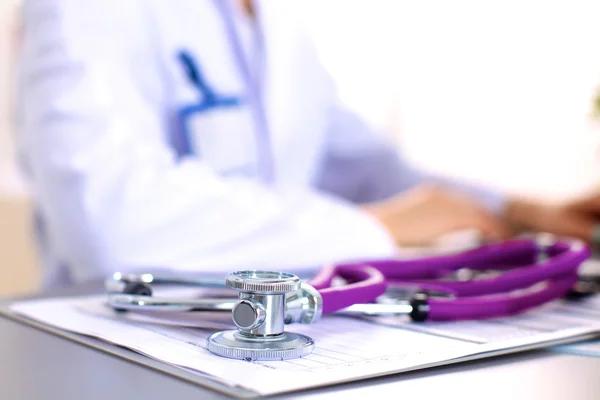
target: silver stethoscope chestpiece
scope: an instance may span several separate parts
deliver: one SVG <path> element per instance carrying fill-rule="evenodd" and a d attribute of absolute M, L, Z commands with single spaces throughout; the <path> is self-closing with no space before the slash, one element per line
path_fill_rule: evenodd
<path fill-rule="evenodd" d="M 218 332 L 210 336 L 207 340 L 207 349 L 214 354 L 224 357 L 249 361 L 285 360 L 302 357 L 311 353 L 314 348 L 314 341 L 309 337 L 300 334 L 284 332 L 285 320 L 285 298 L 287 293 L 299 291 L 302 283 L 299 278 L 293 274 L 267 271 L 238 271 L 227 276 L 226 285 L 231 288 L 238 290 L 238 301 L 232 311 L 233 322 L 238 329 L 234 330 Z"/>

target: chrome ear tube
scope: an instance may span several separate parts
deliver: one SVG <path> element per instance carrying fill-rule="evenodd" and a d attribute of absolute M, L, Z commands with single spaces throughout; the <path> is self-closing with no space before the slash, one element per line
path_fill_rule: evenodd
<path fill-rule="evenodd" d="M 238 330 L 233 330 L 218 332 L 210 336 L 207 340 L 207 349 L 214 354 L 224 357 L 249 361 L 260 360 L 282 360 L 302 357 L 311 353 L 314 348 L 314 341 L 308 336 L 284 331 L 285 323 L 294 317 L 288 316 L 286 322 L 286 294 L 299 292 L 301 288 L 301 280 L 293 274 L 267 271 L 239 271 L 228 275 L 226 279 L 226 286 L 238 291 L 238 301 L 233 308 L 232 319 Z M 319 312 L 308 313 L 304 312 L 295 317 L 312 322 Z"/>
<path fill-rule="evenodd" d="M 154 285 L 158 285 L 220 289 L 227 289 L 226 280 L 214 278 L 195 277 L 182 275 L 164 275 L 147 273 L 141 274 L 128 274 L 116 273 L 104 282 L 108 304 L 117 311 L 131 311 L 174 312 L 214 312 L 231 313 L 238 301 L 235 297 L 191 298 L 154 296 L 153 289 Z M 300 289 L 285 293 L 285 324 L 297 323 L 302 324 L 310 324 L 320 319 L 322 312 L 322 297 L 318 291 L 307 283 L 301 282 Z"/>

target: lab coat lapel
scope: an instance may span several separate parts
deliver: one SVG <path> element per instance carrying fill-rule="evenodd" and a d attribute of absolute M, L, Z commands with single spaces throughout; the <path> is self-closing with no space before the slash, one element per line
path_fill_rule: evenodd
<path fill-rule="evenodd" d="M 317 172 L 315 160 L 320 158 L 327 126 L 327 111 L 331 102 L 331 88 L 322 68 L 319 64 L 317 55 L 303 24 L 303 6 L 301 1 L 261 1 L 259 11 L 259 16 L 264 34 L 266 67 L 264 92 L 267 117 L 272 137 L 277 175 L 284 184 L 309 184 Z"/>

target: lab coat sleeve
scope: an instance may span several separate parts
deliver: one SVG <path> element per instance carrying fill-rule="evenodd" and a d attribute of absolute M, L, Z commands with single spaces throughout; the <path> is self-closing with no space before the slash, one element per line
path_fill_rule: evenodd
<path fill-rule="evenodd" d="M 321 189 L 329 191 L 357 203 L 377 202 L 403 192 L 419 184 L 426 183 L 437 184 L 452 188 L 468 195 L 477 200 L 490 212 L 499 215 L 502 211 L 505 199 L 502 193 L 491 188 L 473 184 L 426 172 L 414 167 L 407 159 L 397 145 L 385 133 L 377 132 L 354 112 L 343 104 L 340 100 L 336 99 L 331 111 L 326 155 L 318 185 Z"/>
<path fill-rule="evenodd" d="M 298 271 L 335 260 L 389 256 L 396 253 L 395 245 L 379 223 L 350 203 L 322 192 L 299 189 L 277 190 L 250 179 L 221 177 L 197 158 L 177 159 L 168 142 L 160 91 L 165 90 L 146 27 L 140 22 L 141 2 L 58 0 L 31 1 L 24 5 L 24 31 L 20 73 L 21 144 L 30 170 L 36 203 L 44 216 L 52 246 L 58 258 L 72 267 L 75 280 L 95 278 L 117 270 L 158 267 L 197 271 L 230 271 L 240 268 L 269 268 Z"/>

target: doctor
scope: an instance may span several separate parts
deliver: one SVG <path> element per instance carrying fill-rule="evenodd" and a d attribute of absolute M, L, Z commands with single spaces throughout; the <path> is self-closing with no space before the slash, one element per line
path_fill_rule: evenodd
<path fill-rule="evenodd" d="M 444 233 L 463 228 L 476 228 L 489 239 L 504 239 L 515 225 L 591 238 L 595 220 L 592 213 L 600 211 L 598 197 L 560 207 L 508 199 L 492 191 L 444 182 L 409 168 L 394 148 L 339 103 L 332 83 L 321 66 L 303 24 L 309 12 L 305 1 L 163 0 L 29 0 L 24 3 L 19 87 L 20 145 L 23 164 L 29 176 L 38 214 L 38 235 L 46 266 L 45 286 L 103 277 L 115 270 L 131 268 L 170 267 L 188 271 L 231 271 L 242 268 L 272 268 L 300 273 L 332 260 L 394 256 L 398 245 L 424 244 Z"/>

